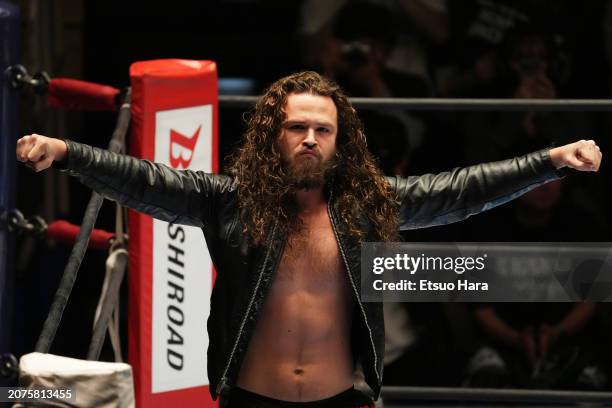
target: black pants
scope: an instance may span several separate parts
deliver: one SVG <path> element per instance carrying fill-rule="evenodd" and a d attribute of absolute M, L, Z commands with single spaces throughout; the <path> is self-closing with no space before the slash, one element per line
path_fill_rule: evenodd
<path fill-rule="evenodd" d="M 229 392 L 227 399 L 226 405 L 221 404 L 221 407 L 228 408 L 352 408 L 373 407 L 374 405 L 371 399 L 362 393 L 352 388 L 334 396 L 322 400 L 307 402 L 293 402 L 278 400 L 257 394 L 238 387 L 233 387 Z"/>

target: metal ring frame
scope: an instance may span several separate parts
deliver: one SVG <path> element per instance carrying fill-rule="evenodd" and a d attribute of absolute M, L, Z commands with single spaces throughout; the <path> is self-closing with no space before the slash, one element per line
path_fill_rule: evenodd
<path fill-rule="evenodd" d="M 612 111 L 612 99 L 555 99 L 551 100 L 545 99 L 463 99 L 441 98 L 368 98 L 360 97 L 349 99 L 355 108 L 362 109 L 400 109 L 426 111 L 434 110 L 439 111 L 544 111 Z M 219 104 L 224 107 L 233 108 L 251 108 L 256 102 L 259 96 L 232 95 L 219 95 Z"/>
<path fill-rule="evenodd" d="M 419 387 L 387 386 L 382 388 L 382 398 L 387 401 L 433 401 L 458 402 L 465 403 L 469 402 L 478 403 L 511 403 L 534 404 L 567 404 L 571 405 L 584 404 L 598 404 L 593 406 L 610 406 L 601 404 L 612 404 L 612 393 L 608 392 L 539 390 L 515 389 L 456 388 L 446 387 Z"/>

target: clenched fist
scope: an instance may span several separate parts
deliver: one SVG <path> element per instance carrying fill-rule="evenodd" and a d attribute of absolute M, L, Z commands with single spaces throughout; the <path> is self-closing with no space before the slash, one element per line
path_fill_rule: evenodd
<path fill-rule="evenodd" d="M 580 140 L 580 141 L 566 145 L 551 149 L 550 152 L 550 156 L 553 164 L 557 169 L 565 167 L 569 167 L 581 171 L 598 171 L 602 160 L 602 154 L 599 147 L 597 145 L 593 140 Z"/>
<path fill-rule="evenodd" d="M 67 148 L 65 142 L 61 140 L 40 135 L 32 134 L 20 138 L 17 142 L 16 155 L 18 160 L 25 163 L 29 167 L 38 172 L 46 169 L 50 167 L 54 161 L 60 161 L 64 159 L 67 153 Z"/>

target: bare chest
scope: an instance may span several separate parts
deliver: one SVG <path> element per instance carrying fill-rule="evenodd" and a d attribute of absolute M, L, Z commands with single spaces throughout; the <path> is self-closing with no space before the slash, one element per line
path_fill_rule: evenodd
<path fill-rule="evenodd" d="M 321 292 L 331 291 L 344 293 L 347 278 L 337 242 L 327 212 L 323 211 L 303 218 L 304 224 L 303 230 L 298 238 L 290 241 L 286 247 L 282 257 L 275 283 L 278 289 Z"/>

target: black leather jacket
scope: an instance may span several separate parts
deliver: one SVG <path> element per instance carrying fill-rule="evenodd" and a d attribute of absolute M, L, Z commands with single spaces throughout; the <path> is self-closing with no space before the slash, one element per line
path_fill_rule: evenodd
<path fill-rule="evenodd" d="M 131 208 L 168 222 L 202 227 L 211 257 L 218 273 L 212 294 L 209 321 L 208 375 L 214 400 L 225 389 L 234 383 L 258 317 L 280 261 L 286 238 L 278 226 L 272 225 L 265 247 L 251 248 L 244 239 L 237 209 L 236 186 L 231 177 L 189 170 L 180 171 L 158 164 L 67 141 L 68 151 L 67 160 L 60 165 L 86 185 L 106 197 Z M 455 222 L 508 201 L 533 188 L 560 176 L 551 163 L 548 149 L 512 159 L 452 170 L 448 172 L 403 178 L 392 177 L 387 180 L 394 188 L 401 203 L 401 229 L 421 228 Z M 352 238 L 343 234 L 336 210 L 333 186 L 329 191 L 328 211 L 350 285 L 355 297 L 353 348 L 356 357 L 361 361 L 366 381 L 377 398 L 381 390 L 384 344 L 384 327 L 382 303 L 362 303 L 360 298 L 360 247 Z M 364 226 L 366 240 L 374 238 L 367 222 Z"/>

